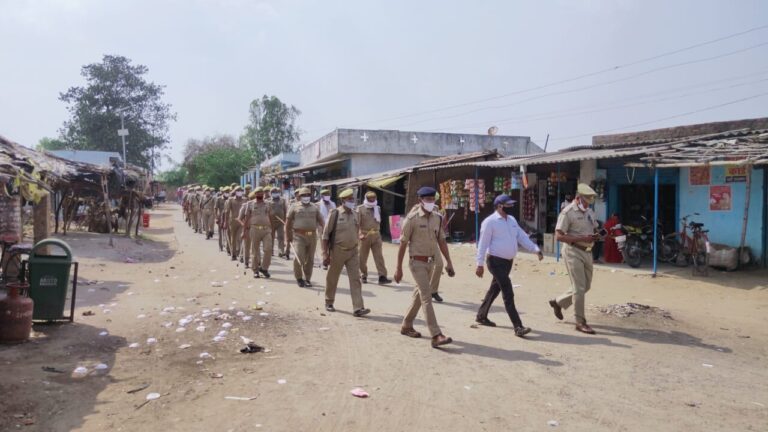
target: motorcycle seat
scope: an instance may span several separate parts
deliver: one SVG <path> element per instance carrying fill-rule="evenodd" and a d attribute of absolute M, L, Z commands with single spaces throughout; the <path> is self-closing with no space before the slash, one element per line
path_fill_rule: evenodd
<path fill-rule="evenodd" d="M 693 228 L 700 228 L 704 226 L 704 224 L 702 223 L 691 222 L 690 225 Z"/>

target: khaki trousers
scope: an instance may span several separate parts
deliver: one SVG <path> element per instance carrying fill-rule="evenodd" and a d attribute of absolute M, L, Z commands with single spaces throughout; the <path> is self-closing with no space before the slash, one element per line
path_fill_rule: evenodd
<path fill-rule="evenodd" d="M 440 252 L 438 251 L 434 258 L 434 267 L 432 272 L 430 275 L 430 288 L 432 294 L 438 293 L 439 287 L 440 282 L 444 267 L 444 264 Z"/>
<path fill-rule="evenodd" d="M 409 267 L 417 286 L 413 290 L 411 305 L 407 311 L 402 323 L 402 328 L 413 328 L 413 323 L 421 307 L 423 309 L 425 320 L 432 338 L 442 333 L 438 325 L 432 303 L 430 283 L 430 275 L 433 271 L 435 264 L 414 260 L 409 261 Z"/>
<path fill-rule="evenodd" d="M 369 233 L 360 241 L 359 246 L 360 274 L 367 279 L 368 269 L 367 265 L 369 253 L 373 253 L 374 262 L 379 276 L 387 277 L 387 271 L 382 251 L 382 241 L 380 233 Z"/>
<path fill-rule="evenodd" d="M 360 280 L 357 276 L 359 273 L 359 257 L 357 247 L 347 250 L 343 250 L 337 245 L 332 250 L 330 256 L 330 263 L 326 278 L 325 299 L 326 305 L 330 305 L 334 304 L 338 282 L 343 268 L 345 268 L 349 279 L 353 310 L 356 311 L 364 308 L 364 304 L 362 294 L 362 285 Z"/>
<path fill-rule="evenodd" d="M 204 210 L 202 213 L 203 228 L 203 232 L 208 233 L 214 231 L 214 215 L 213 211 L 209 210 Z"/>
<path fill-rule="evenodd" d="M 564 310 L 574 304 L 574 315 L 576 323 L 581 324 L 586 323 L 585 314 L 585 294 L 590 290 L 593 273 L 593 258 L 591 252 L 587 252 L 566 244 L 563 247 L 563 255 L 564 259 L 571 283 L 570 289 L 556 299 L 557 304 Z"/>
<path fill-rule="evenodd" d="M 258 272 L 259 269 L 268 270 L 271 263 L 272 241 L 272 233 L 271 228 L 267 227 L 262 228 L 252 225 L 249 231 L 249 242 L 252 250 L 251 251 L 253 255 L 252 268 L 254 272 Z M 264 256 L 261 256 L 262 248 Z"/>
<path fill-rule="evenodd" d="M 224 250 L 229 247 L 229 241 L 227 231 L 223 229 L 221 224 L 219 224 L 217 228 L 218 228 L 218 242 L 220 250 Z"/>
<path fill-rule="evenodd" d="M 241 243 L 242 241 L 240 252 L 244 259 L 244 263 L 247 267 L 250 263 L 251 249 L 251 235 L 250 230 L 243 239 L 241 235 Z M 243 229 L 245 228 L 241 228 L 241 230 Z"/>
<path fill-rule="evenodd" d="M 200 222 L 199 211 L 197 211 L 193 210 L 192 212 L 191 210 L 190 216 L 192 223 L 192 227 L 195 231 L 199 231 L 200 227 Z"/>
<path fill-rule="evenodd" d="M 243 227 L 240 224 L 236 219 L 229 221 L 228 225 L 228 229 L 230 249 L 231 256 L 235 258 L 239 257 L 240 248 L 242 232 Z"/>
<path fill-rule="evenodd" d="M 274 249 L 275 243 L 278 247 L 279 253 L 285 253 L 285 239 L 284 224 L 279 222 L 272 223 L 272 244 Z M 271 252 L 273 253 L 273 249 Z"/>
<path fill-rule="evenodd" d="M 309 235 L 294 233 L 293 242 L 292 241 L 294 252 L 294 275 L 296 279 L 310 280 L 313 272 L 314 258 L 317 242 L 317 237 L 314 235 Z"/>

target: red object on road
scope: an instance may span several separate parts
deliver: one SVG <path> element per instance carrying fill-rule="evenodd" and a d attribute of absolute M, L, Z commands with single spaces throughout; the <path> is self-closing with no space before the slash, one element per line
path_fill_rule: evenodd
<path fill-rule="evenodd" d="M 150 222 L 150 215 L 149 213 L 145 213 L 144 212 L 142 220 L 144 229 L 145 228 L 149 228 Z"/>
<path fill-rule="evenodd" d="M 25 283 L 7 283 L 8 295 L 4 298 L 0 299 L 0 343 L 18 343 L 23 342 L 29 339 L 32 327 L 33 307 L 33 299 L 19 295 L 19 289 L 28 290 L 29 285 Z"/>

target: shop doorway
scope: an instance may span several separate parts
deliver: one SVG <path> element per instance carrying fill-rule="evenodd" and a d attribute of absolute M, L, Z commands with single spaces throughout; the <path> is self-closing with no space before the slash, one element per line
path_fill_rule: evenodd
<path fill-rule="evenodd" d="M 643 185 L 621 185 L 619 188 L 619 217 L 623 224 L 635 226 L 640 226 L 644 224 L 642 217 L 646 218 L 648 223 L 652 223 L 654 214 L 654 186 L 645 184 Z M 659 221 L 661 222 L 663 233 L 669 233 L 677 230 L 676 185 L 659 185 Z"/>

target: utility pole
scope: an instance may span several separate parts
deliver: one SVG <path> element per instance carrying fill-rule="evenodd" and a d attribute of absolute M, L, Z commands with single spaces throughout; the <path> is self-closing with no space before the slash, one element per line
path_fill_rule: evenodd
<path fill-rule="evenodd" d="M 124 125 L 124 113 L 127 107 L 123 107 L 118 110 L 120 114 L 121 122 L 121 129 L 118 130 L 118 134 L 122 139 L 123 157 L 124 167 L 127 167 L 126 144 L 125 137 L 129 134 L 127 130 Z"/>

